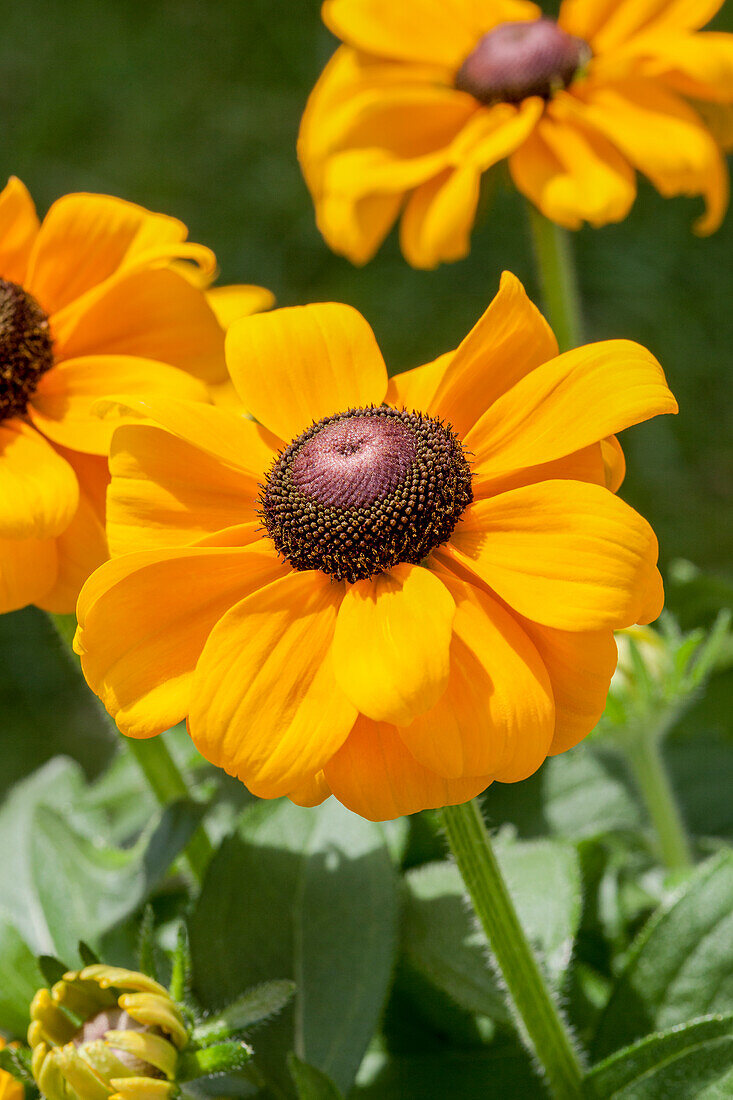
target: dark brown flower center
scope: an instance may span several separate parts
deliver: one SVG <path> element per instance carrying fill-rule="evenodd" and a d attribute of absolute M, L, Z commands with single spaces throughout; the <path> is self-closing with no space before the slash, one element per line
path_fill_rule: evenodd
<path fill-rule="evenodd" d="M 34 298 L 19 285 L 0 278 L 0 422 L 11 417 L 24 414 L 41 378 L 53 365 L 53 347 L 48 318 Z"/>
<path fill-rule="evenodd" d="M 456 88 L 469 93 L 486 105 L 501 102 L 518 103 L 528 97 L 537 96 L 547 99 L 570 84 L 578 72 L 590 59 L 592 52 L 587 42 L 564 31 L 550 18 L 541 18 L 530 22 L 509 22 L 501 24 L 485 35 L 462 65 L 455 79 Z"/>
<path fill-rule="evenodd" d="M 351 410 L 319 421 L 289 444 L 274 462 L 261 493 L 262 520 L 277 549 L 296 570 L 316 569 L 351 583 L 384 572 L 401 562 L 417 563 L 448 538 L 472 498 L 471 472 L 461 444 L 451 429 L 438 420 L 418 413 L 381 406 Z"/>

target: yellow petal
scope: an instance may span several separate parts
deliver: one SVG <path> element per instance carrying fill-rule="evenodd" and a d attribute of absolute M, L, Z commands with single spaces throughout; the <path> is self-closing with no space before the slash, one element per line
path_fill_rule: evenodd
<path fill-rule="evenodd" d="M 408 749 L 424 767 L 450 778 L 510 774 L 519 779 L 532 774 L 546 758 L 554 727 L 554 708 L 549 679 L 538 653 L 522 627 L 493 597 L 473 586 L 441 573 L 442 579 L 457 602 L 450 656 L 450 677 L 447 690 L 428 711 L 410 725 L 397 730 Z"/>
<path fill-rule="evenodd" d="M 139 397 L 165 395 L 186 400 L 208 402 L 209 396 L 204 384 L 185 372 L 160 362 L 126 355 L 92 355 L 62 362 L 42 378 L 29 408 L 29 415 L 36 428 L 55 442 L 74 450 L 103 456 L 108 453 L 115 424 L 112 418 L 102 419 L 94 411 L 94 405 L 100 398 L 112 395 L 131 395 Z"/>
<path fill-rule="evenodd" d="M 48 538 L 60 534 L 68 525 L 76 512 L 79 496 L 77 480 L 70 466 L 37 431 L 20 419 L 11 419 L 0 423 L 0 538 Z"/>
<path fill-rule="evenodd" d="M 20 609 L 30 604 L 39 603 L 52 587 L 55 581 L 58 567 L 55 540 L 5 539 L 0 537 L 0 614 Z"/>
<path fill-rule="evenodd" d="M 449 654 L 455 604 L 445 585 L 432 573 L 422 567 L 402 564 L 385 573 L 349 586 L 339 612 L 333 644 L 333 661 L 336 680 L 344 693 L 362 713 L 377 721 L 385 721 L 405 725 L 434 705 L 446 689 L 450 667 Z"/>
<path fill-rule="evenodd" d="M 430 409 L 437 389 L 455 353 L 451 350 L 430 363 L 401 373 L 390 378 L 385 400 L 389 405 L 402 409 L 424 411 Z"/>
<path fill-rule="evenodd" d="M 588 345 L 565 353 L 536 369 L 495 402 L 465 437 L 464 442 L 469 451 L 477 455 L 472 467 L 478 477 L 487 477 L 560 458 L 635 424 L 660 414 L 677 412 L 677 403 L 668 388 L 662 368 L 654 356 L 641 346 L 630 341 L 614 340 Z"/>
<path fill-rule="evenodd" d="M 386 368 L 371 328 L 357 311 L 346 305 L 329 303 L 282 309 L 240 320 L 228 331 L 226 343 L 228 367 L 244 406 L 257 420 L 286 441 L 298 435 L 315 420 L 352 408 L 382 403 L 387 387 Z"/>
<path fill-rule="evenodd" d="M 243 317 L 267 310 L 273 307 L 275 303 L 275 298 L 271 291 L 257 285 L 229 285 L 210 289 L 206 294 L 207 301 L 223 329 L 228 329 L 233 322 Z"/>
<path fill-rule="evenodd" d="M 159 1028 L 170 1036 L 172 1040 L 179 1048 L 183 1048 L 188 1040 L 188 1034 L 180 1014 L 168 995 L 159 995 L 145 992 L 124 994 L 118 1000 L 118 1005 L 140 1024 L 154 1028 Z"/>
<path fill-rule="evenodd" d="M 413 0 L 408 4 L 394 3 L 389 0 L 325 0 L 322 11 L 323 18 L 330 30 L 344 41 L 370 54 L 404 60 L 441 64 L 449 70 L 455 70 L 475 47 L 480 37 L 499 22 L 537 18 L 539 12 L 535 5 L 517 0 L 495 0 L 489 5 L 478 5 L 469 0 Z"/>
<path fill-rule="evenodd" d="M 160 246 L 170 246 L 183 241 L 187 234 L 186 226 L 176 219 L 150 212 L 139 206 L 111 196 L 90 194 L 70 194 L 59 199 L 51 206 L 38 234 L 28 272 L 28 287 L 49 312 L 56 312 L 114 274 L 141 253 Z"/>
<path fill-rule="evenodd" d="M 469 801 L 490 784 L 491 776 L 459 779 L 447 779 L 423 767 L 410 753 L 395 728 L 360 716 L 345 743 L 326 765 L 325 776 L 335 797 L 352 811 L 370 820 L 381 821 L 420 811 Z"/>
<path fill-rule="evenodd" d="M 110 1096 L 108 1100 L 166 1100 L 175 1095 L 177 1090 L 170 1082 L 148 1077 L 124 1077 L 122 1078 L 111 1078 L 110 1083 L 116 1091 Z"/>
<path fill-rule="evenodd" d="M 225 465 L 183 440 L 153 425 L 124 425 L 115 431 L 110 458 L 111 483 L 108 495 L 107 521 L 111 554 L 116 556 L 141 550 L 188 545 L 206 536 L 236 525 L 251 523 L 254 530 L 258 516 L 258 478 Z"/>
<path fill-rule="evenodd" d="M 696 113 L 676 94 L 663 88 L 659 82 L 639 79 L 620 82 L 615 86 L 598 87 L 589 92 L 583 108 L 583 117 L 607 136 L 633 165 L 647 176 L 663 196 L 668 197 L 679 195 L 702 195 L 706 201 L 707 212 L 696 224 L 696 232 L 703 234 L 712 233 L 720 224 L 727 208 L 729 187 L 727 168 L 717 144 Z"/>
<path fill-rule="evenodd" d="M 686 34 L 673 33 L 657 33 L 635 39 L 623 53 L 636 59 L 638 72 L 644 76 L 663 79 L 664 83 L 689 96 L 729 104 L 733 101 L 733 34 L 715 32 Z"/>
<path fill-rule="evenodd" d="M 314 776 L 308 779 L 292 790 L 288 792 L 288 798 L 297 805 L 310 808 L 320 804 L 332 794 L 322 770 Z"/>
<path fill-rule="evenodd" d="M 583 631 L 610 627 L 616 629 L 636 623 L 649 603 L 652 577 L 658 551 L 656 536 L 645 520 L 621 500 L 600 486 L 572 481 L 555 481 L 521 487 L 494 498 L 478 501 L 469 508 L 447 545 L 434 553 L 438 560 L 453 557 L 487 583 L 510 607 L 531 620 L 560 629 Z"/>
<path fill-rule="evenodd" d="M 260 481 L 271 465 L 277 452 L 283 446 L 283 442 L 235 410 L 179 400 L 171 397 L 163 398 L 147 397 L 137 399 L 128 397 L 119 402 L 101 402 L 97 407 L 98 415 L 109 415 L 117 419 L 122 415 L 151 420 L 174 435 L 215 459 Z"/>
<path fill-rule="evenodd" d="M 695 30 L 706 24 L 722 6 L 723 0 L 562 0 L 559 22 L 564 29 L 589 41 L 596 52 L 604 52 L 615 48 L 641 32 L 660 32 L 666 30 Z"/>
<path fill-rule="evenodd" d="M 554 755 L 563 752 L 580 742 L 597 724 L 604 710 L 610 683 L 617 661 L 617 655 L 613 632 L 609 630 L 570 632 L 550 628 L 523 619 L 523 627 L 533 642 L 549 675 L 555 706 L 555 727 L 548 755 Z"/>
<path fill-rule="evenodd" d="M 29 258 L 39 226 L 39 222 L 31 196 L 22 182 L 16 176 L 11 176 L 7 184 L 0 194 L 0 277 L 20 284 L 25 280 Z"/>
<path fill-rule="evenodd" d="M 513 181 L 519 190 L 536 205 L 547 218 L 570 229 L 579 229 L 585 220 L 595 227 L 619 221 L 625 218 L 636 197 L 636 185 L 633 171 L 614 145 L 600 134 L 569 119 L 558 121 L 548 113 L 541 121 L 534 133 L 510 158 L 509 165 Z"/>
<path fill-rule="evenodd" d="M 238 603 L 220 621 L 210 635 L 197 667 L 189 724 L 190 733 L 199 751 L 210 761 L 243 781 L 259 797 L 270 798 L 291 792 L 314 775 L 343 743 L 355 720 L 357 711 L 337 687 L 331 666 L 330 649 L 338 609 L 345 587 L 322 573 L 310 572 L 290 573 Z"/>
<path fill-rule="evenodd" d="M 281 575 L 283 570 L 269 546 L 262 543 L 242 548 L 197 547 L 132 554 L 107 562 L 90 579 L 82 590 L 77 610 L 79 626 L 75 643 L 89 687 L 98 695 L 122 732 L 133 737 L 151 737 L 182 720 L 187 715 L 194 669 L 212 628 L 242 597 Z"/>
<path fill-rule="evenodd" d="M 475 476 L 472 484 L 474 500 L 478 500 L 504 493 L 514 488 L 539 482 L 557 480 L 585 481 L 609 488 L 609 475 L 605 462 L 601 444 L 596 443 L 563 457 L 544 463 L 490 476 L 479 475 Z"/>
<path fill-rule="evenodd" d="M 481 172 L 470 165 L 465 167 L 447 171 L 417 188 L 410 197 L 403 213 L 400 230 L 400 243 L 404 256 L 413 267 L 430 270 L 445 262 L 456 261 L 466 256 L 470 249 L 470 234 L 474 222 L 480 191 Z"/>
<path fill-rule="evenodd" d="M 178 272 L 161 268 L 123 273 L 51 317 L 58 359 L 102 354 L 125 355 L 157 360 L 182 369 L 209 383 L 221 382 L 227 378 L 224 357 L 224 332 L 204 293 Z"/>
<path fill-rule="evenodd" d="M 616 493 L 624 481 L 626 470 L 626 463 L 624 453 L 620 443 L 615 435 L 601 441 L 601 452 L 604 465 L 606 487 Z"/>
<path fill-rule="evenodd" d="M 105 516 L 104 503 L 109 477 L 106 459 L 62 450 L 62 454 L 72 466 L 79 482 L 79 503 L 75 514 L 69 525 L 55 541 L 57 561 L 57 571 L 54 585 L 35 603 L 44 610 L 59 614 L 69 614 L 74 612 L 81 587 L 91 575 L 109 556 L 104 521 Z"/>
<path fill-rule="evenodd" d="M 486 311 L 461 344 L 446 367 L 444 374 L 426 411 L 451 423 L 459 436 L 464 437 L 486 409 L 519 380 L 543 363 L 557 355 L 557 343 L 547 323 L 527 295 L 520 281 L 509 272 L 503 272 L 498 292 Z"/>

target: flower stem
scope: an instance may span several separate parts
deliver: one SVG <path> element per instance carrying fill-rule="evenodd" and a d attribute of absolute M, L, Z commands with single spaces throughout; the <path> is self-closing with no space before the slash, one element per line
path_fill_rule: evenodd
<path fill-rule="evenodd" d="M 530 1047 L 544 1068 L 551 1093 L 558 1100 L 574 1100 L 581 1096 L 583 1071 L 570 1034 L 555 1003 L 522 928 L 497 861 L 478 803 L 474 801 L 462 805 L 445 807 L 442 812 L 443 822 L 453 854 L 507 986 L 520 1027 Z"/>
<path fill-rule="evenodd" d="M 158 803 L 162 808 L 179 799 L 193 799 L 185 778 L 175 761 L 161 735 L 147 740 L 124 738 L 125 746 L 134 758 L 144 775 Z M 191 872 L 200 885 L 213 851 L 212 844 L 204 826 L 200 825 L 192 835 L 185 849 L 185 856 Z M 72 647 L 76 624 L 75 615 L 49 614 L 49 618 L 68 650 L 78 670 L 80 666 Z"/>
<path fill-rule="evenodd" d="M 527 203 L 536 260 L 547 317 L 556 335 L 561 352 L 577 347 L 582 341 L 582 312 L 571 242 L 567 231 L 546 218 L 532 203 Z"/>
<path fill-rule="evenodd" d="M 662 861 L 670 871 L 688 870 L 694 863 L 690 843 L 662 755 L 660 735 L 645 733 L 623 739 L 625 754 L 643 799 L 656 834 Z"/>

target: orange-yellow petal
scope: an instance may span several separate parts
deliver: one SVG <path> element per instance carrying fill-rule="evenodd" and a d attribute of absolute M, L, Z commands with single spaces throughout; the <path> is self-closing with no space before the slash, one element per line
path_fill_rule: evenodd
<path fill-rule="evenodd" d="M 663 370 L 654 356 L 643 347 L 630 341 L 612 340 L 584 346 L 565 353 L 538 368 L 520 381 L 492 405 L 464 438 L 465 445 L 476 457 L 472 465 L 477 477 L 487 477 L 550 461 L 576 451 L 628 427 L 657 415 L 677 412 L 677 404 L 667 385 Z"/>
<path fill-rule="evenodd" d="M 631 43 L 625 52 L 636 59 L 638 72 L 643 76 L 661 79 L 668 85 L 688 96 L 729 104 L 733 101 L 733 34 L 717 32 L 686 34 L 672 32 L 643 36 Z"/>
<path fill-rule="evenodd" d="M 131 554 L 105 563 L 84 585 L 77 607 L 79 626 L 75 643 L 87 681 L 125 735 L 141 738 L 151 737 L 180 722 L 188 713 L 194 669 L 213 626 L 246 595 L 282 575 L 283 569 L 268 544 L 260 543 L 244 548 L 193 547 Z"/>
<path fill-rule="evenodd" d="M 601 452 L 604 465 L 605 485 L 613 492 L 617 492 L 624 480 L 626 472 L 626 463 L 624 453 L 617 436 L 613 435 L 601 441 Z"/>
<path fill-rule="evenodd" d="M 240 320 L 228 331 L 226 343 L 228 367 L 244 406 L 257 420 L 286 441 L 296 436 L 314 421 L 349 408 L 382 403 L 387 387 L 386 367 L 370 326 L 357 311 L 346 305 L 327 303 L 278 310 Z"/>
<path fill-rule="evenodd" d="M 10 612 L 39 602 L 53 586 L 57 571 L 57 558 L 55 540 L 51 539 L 36 540 L 32 539 L 7 539 L 0 537 L 0 613 Z"/>
<path fill-rule="evenodd" d="M 696 231 L 701 234 L 711 233 L 719 226 L 727 209 L 729 189 L 728 174 L 720 149 L 696 112 L 676 94 L 663 88 L 660 82 L 640 79 L 620 81 L 616 86 L 596 86 L 588 94 L 582 109 L 584 118 L 609 138 L 637 169 L 644 173 L 664 197 L 680 195 L 702 195 L 706 203 L 706 214 L 695 224 Z"/>
<path fill-rule="evenodd" d="M 450 644 L 455 605 L 452 597 L 443 583 L 435 574 L 419 566 L 401 564 L 388 572 L 348 586 L 339 612 L 333 643 L 333 664 L 335 677 L 342 691 L 360 711 L 375 720 L 405 725 L 434 705 L 447 687 L 450 665 Z"/>
<path fill-rule="evenodd" d="M 29 417 L 37 429 L 56 443 L 74 450 L 100 455 L 108 454 L 115 423 L 111 417 L 103 419 L 94 410 L 95 403 L 102 397 L 131 394 L 137 397 L 154 396 L 171 396 L 185 400 L 209 402 L 208 390 L 202 382 L 181 370 L 156 361 L 125 355 L 91 355 L 80 358 L 65 360 L 43 377 L 29 407 Z"/>
<path fill-rule="evenodd" d="M 44 539 L 58 535 L 68 526 L 77 508 L 79 494 L 77 481 L 73 470 L 68 464 L 37 431 L 20 419 L 11 419 L 0 423 L 0 537 L 23 539 Z"/>
<path fill-rule="evenodd" d="M 385 401 L 394 408 L 423 411 L 430 409 L 437 389 L 455 353 L 451 350 L 430 363 L 390 377 Z"/>
<path fill-rule="evenodd" d="M 633 171 L 614 145 L 600 134 L 566 119 L 559 121 L 547 114 L 541 121 L 534 133 L 510 156 L 509 167 L 515 185 L 549 219 L 570 229 L 579 229 L 585 220 L 596 227 L 619 221 L 626 216 L 636 197 L 636 185 Z"/>
<path fill-rule="evenodd" d="M 109 556 L 104 522 L 105 516 L 105 494 L 109 479 L 106 458 L 82 454 L 60 449 L 62 454 L 74 469 L 79 485 L 79 503 L 75 514 L 69 525 L 56 540 L 57 572 L 54 584 L 44 596 L 35 603 L 44 610 L 59 614 L 69 614 L 74 612 L 81 588 L 89 577 Z"/>
<path fill-rule="evenodd" d="M 28 288 L 48 312 L 56 312 L 134 261 L 137 257 L 161 246 L 169 247 L 183 241 L 187 234 L 186 227 L 177 219 L 150 212 L 141 207 L 115 197 L 95 194 L 69 194 L 57 200 L 48 211 L 37 238 L 28 270 Z"/>
<path fill-rule="evenodd" d="M 177 271 L 158 268 L 147 270 L 134 270 L 113 278 L 51 318 L 57 359 L 103 354 L 126 355 L 158 360 L 184 370 L 209 383 L 221 382 L 227 378 L 224 357 L 224 332 L 204 293 Z"/>
<path fill-rule="evenodd" d="M 554 705 L 548 676 L 534 645 L 517 621 L 490 595 L 473 586 L 440 573 L 456 602 L 450 657 L 450 676 L 447 690 L 426 713 L 398 731 L 407 748 L 424 767 L 448 778 L 506 773 L 522 779 L 533 773 L 546 757 L 554 726 Z"/>
<path fill-rule="evenodd" d="M 233 408 L 223 408 L 169 398 L 146 397 L 142 398 L 126 398 L 122 401 L 100 402 L 97 408 L 99 415 L 109 415 L 119 420 L 120 415 L 150 420 L 199 450 L 259 481 L 270 466 L 282 442 Z"/>
<path fill-rule="evenodd" d="M 239 524 L 251 523 L 255 539 L 258 502 L 257 478 L 220 462 L 181 439 L 153 424 L 121 425 L 114 434 L 110 456 L 111 483 L 108 495 L 107 521 L 111 553 L 115 556 L 140 550 L 188 545 L 208 535 Z"/>
<path fill-rule="evenodd" d="M 695 30 L 705 25 L 722 6 L 723 0 L 562 0 L 558 22 L 564 29 L 589 41 L 596 52 L 602 53 L 617 47 L 639 33 L 662 32 L 666 30 Z"/>
<path fill-rule="evenodd" d="M 475 500 L 503 493 L 517 487 L 545 481 L 560 480 L 586 481 L 609 488 L 608 473 L 601 444 L 596 443 L 584 448 L 569 455 L 544 463 L 491 476 L 478 475 L 474 477 L 472 485 Z"/>
<path fill-rule="evenodd" d="M 298 805 L 310 808 L 320 804 L 332 794 L 322 770 L 314 776 L 306 780 L 288 793 L 288 798 L 293 802 Z"/>
<path fill-rule="evenodd" d="M 0 277 L 22 284 L 26 276 L 29 257 L 39 226 L 39 222 L 31 196 L 25 186 L 17 177 L 11 176 L 7 184 L 0 194 Z"/>
<path fill-rule="evenodd" d="M 445 262 L 456 261 L 466 256 L 470 248 L 470 235 L 475 218 L 480 192 L 481 172 L 470 164 L 454 169 L 449 169 L 417 188 L 407 202 L 400 225 L 400 244 L 405 258 L 414 268 L 430 270 Z"/>
<path fill-rule="evenodd" d="M 228 329 L 233 322 L 243 317 L 267 310 L 275 305 L 275 297 L 271 291 L 261 286 L 240 284 L 212 288 L 206 294 L 206 299 L 222 328 Z"/>
<path fill-rule="evenodd" d="M 545 625 L 573 631 L 619 628 L 636 623 L 649 604 L 651 580 L 659 549 L 653 530 L 641 516 L 606 489 L 592 484 L 569 481 L 554 481 L 525 486 L 492 498 L 477 501 L 466 512 L 447 545 L 434 553 L 439 561 L 453 558 L 476 574 L 519 614 Z"/>
<path fill-rule="evenodd" d="M 411 755 L 395 728 L 360 716 L 344 744 L 333 756 L 324 769 L 325 777 L 334 796 L 352 811 L 370 820 L 382 821 L 428 809 L 467 802 L 490 785 L 492 776 L 447 779 L 425 768 Z"/>
<path fill-rule="evenodd" d="M 370 54 L 383 57 L 440 64 L 450 71 L 456 69 L 474 48 L 482 35 L 501 21 L 536 19 L 539 13 L 536 5 L 520 0 L 494 0 L 490 5 L 479 5 L 470 0 L 413 0 L 409 3 L 395 3 L 391 0 L 325 0 L 322 10 L 323 18 L 330 30 L 344 41 Z"/>
<path fill-rule="evenodd" d="M 548 755 L 555 755 L 565 751 L 580 742 L 597 724 L 604 710 L 610 683 L 617 661 L 617 655 L 613 632 L 609 630 L 570 632 L 542 626 L 529 620 L 521 620 L 524 629 L 533 642 L 549 675 L 555 706 L 555 727 Z"/>
<path fill-rule="evenodd" d="M 446 364 L 444 373 L 426 411 L 451 423 L 459 436 L 464 437 L 486 409 L 519 380 L 543 363 L 557 356 L 557 343 L 547 323 L 527 295 L 520 281 L 509 272 L 503 272 L 498 292 L 486 311 Z"/>
<path fill-rule="evenodd" d="M 319 572 L 290 573 L 238 603 L 219 621 L 209 637 L 197 667 L 189 723 L 190 733 L 197 747 L 207 759 L 243 781 L 258 796 L 268 798 L 290 793 L 314 775 L 343 743 L 355 721 L 357 711 L 335 683 L 329 651 L 344 585 Z"/>

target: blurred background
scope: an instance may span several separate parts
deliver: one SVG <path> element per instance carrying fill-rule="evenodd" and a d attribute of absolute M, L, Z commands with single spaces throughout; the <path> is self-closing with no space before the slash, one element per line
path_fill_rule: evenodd
<path fill-rule="evenodd" d="M 0 53 L 0 145 L 3 177 L 18 174 L 29 187 L 42 215 L 56 196 L 73 191 L 109 192 L 183 219 L 192 237 L 216 249 L 223 282 L 257 282 L 273 290 L 280 305 L 334 299 L 354 304 L 371 322 L 392 373 L 417 365 L 456 345 L 487 306 L 505 267 L 517 274 L 538 300 L 525 209 L 500 169 L 489 178 L 470 258 L 430 273 L 412 271 L 402 259 L 393 236 L 372 263 L 360 271 L 329 252 L 315 228 L 312 205 L 297 164 L 295 146 L 300 116 L 310 90 L 336 44 L 320 23 L 318 0 L 127 0 L 28 0 L 4 5 Z M 588 340 L 621 336 L 641 341 L 661 359 L 682 411 L 623 434 L 629 469 L 622 495 L 649 518 L 659 535 L 670 603 L 688 627 L 702 624 L 725 599 L 732 542 L 729 373 L 733 346 L 733 212 L 715 237 L 700 241 L 691 231 L 701 200 L 663 200 L 641 180 L 638 202 L 623 225 L 574 234 Z M 0 705 L 3 745 L 0 793 L 55 752 L 69 752 L 94 773 L 112 751 L 94 714 L 95 705 L 70 675 L 61 649 L 41 613 L 26 611 L 0 617 Z M 698 717 L 705 727 L 720 730 L 730 709 L 731 683 L 721 676 Z M 714 25 L 733 32 L 733 11 L 729 3 Z M 702 584 L 682 559 L 713 576 Z"/>

